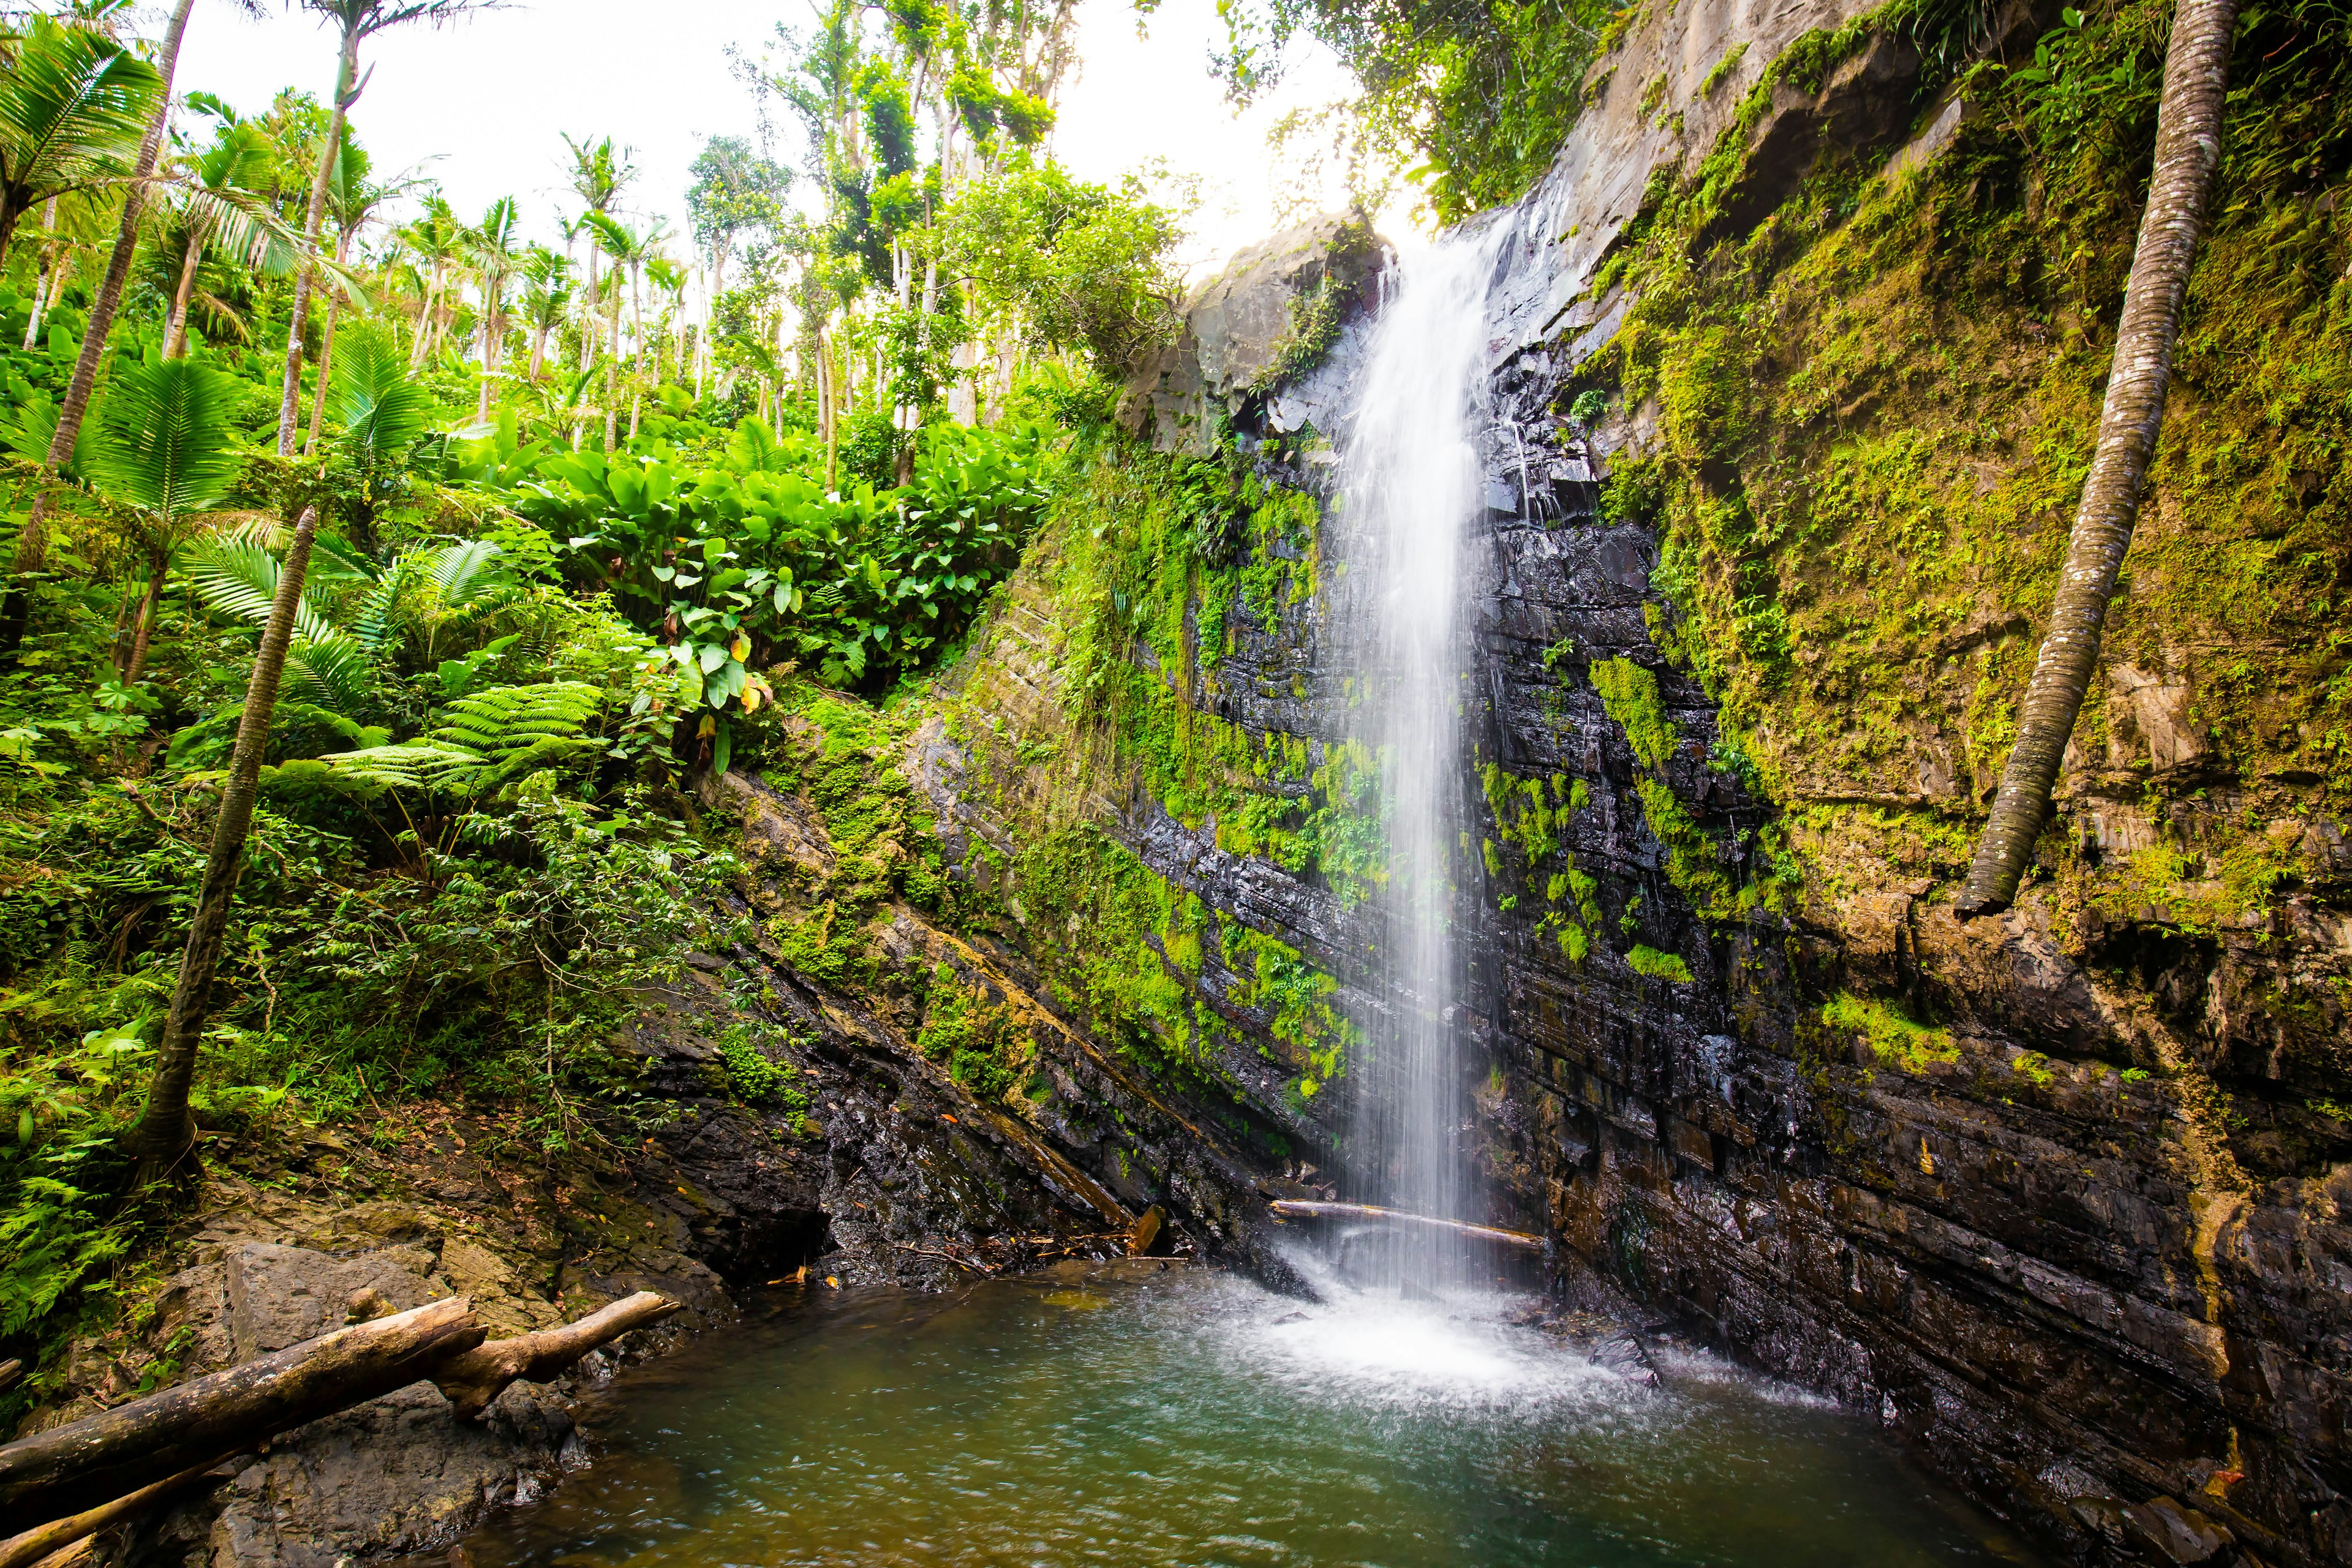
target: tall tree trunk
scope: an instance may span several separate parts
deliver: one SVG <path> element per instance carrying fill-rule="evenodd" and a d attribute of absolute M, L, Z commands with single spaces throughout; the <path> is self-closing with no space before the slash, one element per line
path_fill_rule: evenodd
<path fill-rule="evenodd" d="M 305 457 L 315 453 L 321 437 L 330 389 L 330 379 L 340 311 L 341 295 L 331 292 L 329 296 L 311 412 L 304 450 Z M 353 235 L 346 229 L 339 237 L 337 258 L 339 266 L 347 262 Z"/>
<path fill-rule="evenodd" d="M 188 1154 L 194 1143 L 188 1100 L 200 1042 L 208 1021 L 211 992 L 224 941 L 228 911 L 254 808 L 260 771 L 318 523 L 315 507 L 301 513 L 286 559 L 281 567 L 270 615 L 257 649 L 197 903 L 142 1119 L 131 1136 L 137 1163 L 132 1190 L 140 1190 L 169 1176 Z"/>
<path fill-rule="evenodd" d="M 484 321 L 483 379 L 477 421 L 486 423 L 488 419 L 491 391 L 499 363 L 503 358 L 503 341 L 508 325 L 500 287 L 500 297 L 491 301 Z"/>
<path fill-rule="evenodd" d="M 331 294 L 322 327 L 321 345 L 310 418 L 303 451 L 306 458 L 315 453 L 321 438 L 324 419 L 330 394 L 330 377 L 340 312 L 340 298 Z"/>
<path fill-rule="evenodd" d="M 160 547 L 151 545 L 149 552 L 149 577 L 130 654 L 121 676 L 122 685 L 137 685 L 144 672 L 154 628 L 158 621 L 168 564 L 168 552 Z"/>
<path fill-rule="evenodd" d="M 37 293 L 28 323 L 26 348 L 28 353 L 37 345 L 47 315 L 54 310 L 66 282 L 73 248 L 69 241 L 60 240 L 52 247 L 53 260 L 45 280 L 47 285 L 46 293 Z"/>
<path fill-rule="evenodd" d="M 131 184 L 127 185 L 117 238 L 85 331 L 75 371 L 60 407 L 58 421 L 45 466 L 52 476 L 71 458 L 91 398 L 105 344 L 119 309 L 137 246 L 145 184 L 153 176 L 169 116 L 176 63 L 194 0 L 177 0 L 154 66 L 161 81 L 160 103 L 141 146 Z M 13 570 L 19 574 L 41 572 L 46 567 L 46 519 L 50 492 L 44 483 L 18 534 Z M 0 597 L 0 651 L 12 655 L 22 644 L 29 616 L 29 598 L 20 583 Z"/>
<path fill-rule="evenodd" d="M 2168 52 L 2151 184 L 2126 291 L 2095 455 L 2074 521 L 2047 635 L 2020 713 L 2018 737 L 1957 907 L 1962 918 L 2009 909 L 2051 810 L 2052 791 L 2097 663 L 2102 623 L 2131 538 L 2147 470 L 2159 434 L 2186 290 L 2218 162 L 2237 0 L 2179 0 Z"/>
<path fill-rule="evenodd" d="M 184 357 L 187 342 L 188 315 L 204 247 L 201 235 L 192 229 L 185 251 L 168 324 L 163 357 L 168 361 Z"/>
<path fill-rule="evenodd" d="M 335 100 L 327 135 L 320 150 L 307 211 L 303 253 L 298 264 L 289 323 L 277 448 L 281 458 L 293 456 L 299 420 L 300 382 L 310 305 L 317 271 L 315 266 L 332 174 L 351 109 L 359 97 L 358 63 L 359 33 L 347 26 L 341 42 Z"/>
<path fill-rule="evenodd" d="M 55 237 L 58 201 L 53 195 L 46 204 L 43 231 L 52 237 L 42 251 L 42 260 L 37 278 L 23 348 L 27 353 L 35 350 L 44 312 L 44 300 L 56 268 L 59 248 Z"/>
<path fill-rule="evenodd" d="M 609 345 L 610 358 L 607 368 L 605 406 L 605 450 L 609 455 L 615 447 L 618 433 L 617 402 L 620 359 L 620 295 L 616 273 L 613 287 L 609 290 Z"/>
<path fill-rule="evenodd" d="M 534 384 L 541 379 L 544 369 L 545 352 L 550 328 L 544 324 L 539 324 L 534 326 L 534 336 L 528 376 Z"/>

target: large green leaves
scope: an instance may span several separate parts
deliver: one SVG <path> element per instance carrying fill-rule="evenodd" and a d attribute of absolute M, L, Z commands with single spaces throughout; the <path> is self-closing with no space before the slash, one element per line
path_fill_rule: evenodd
<path fill-rule="evenodd" d="M 167 530 L 180 520 L 217 506 L 236 479 L 242 460 L 232 444 L 231 413 L 239 390 L 233 377 L 191 360 L 130 364 L 118 371 L 100 410 L 99 435 L 88 462 L 90 478 L 110 498 L 144 512 Z"/>

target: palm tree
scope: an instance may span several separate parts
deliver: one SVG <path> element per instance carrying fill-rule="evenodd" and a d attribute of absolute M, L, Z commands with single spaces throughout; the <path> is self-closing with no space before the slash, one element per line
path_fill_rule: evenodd
<path fill-rule="evenodd" d="M 503 5 L 506 0 L 299 0 L 300 5 L 338 26 L 341 36 L 337 82 L 329 131 L 322 146 L 311 190 L 305 229 L 305 257 L 317 258 L 331 184 L 350 111 L 367 84 L 358 70 L 361 42 L 394 26 L 419 21 L 441 25 L 469 14 Z M 290 318 L 278 430 L 279 456 L 293 454 L 298 419 L 304 345 L 315 268 L 307 264 L 298 271 Z"/>
<path fill-rule="evenodd" d="M 522 260 L 520 268 L 525 280 L 521 301 L 524 321 L 533 333 L 528 380 L 537 382 L 544 374 L 548 339 L 562 323 L 577 290 L 571 277 L 572 258 L 544 247 L 534 246 Z"/>
<path fill-rule="evenodd" d="M 409 362 L 411 371 L 421 369 L 438 340 L 443 292 L 465 252 L 466 229 L 446 200 L 436 194 L 424 198 L 424 216 L 404 231 L 403 237 L 419 262 L 429 265 Z"/>
<path fill-rule="evenodd" d="M 368 181 L 369 160 L 363 150 L 346 141 L 330 192 L 329 211 L 338 229 L 337 266 L 347 267 L 353 240 L 384 205 L 411 193 L 419 182 L 406 175 L 383 184 Z M 337 330 L 344 293 L 340 289 L 329 295 L 327 316 L 322 329 L 317 391 L 304 447 L 305 456 L 314 453 L 320 441 L 328 405 Z"/>
<path fill-rule="evenodd" d="M 194 1145 L 188 1102 L 199 1043 L 209 1018 L 211 993 L 277 700 L 299 622 L 313 618 L 303 598 L 318 520 L 315 507 L 300 513 L 285 559 L 273 574 L 270 607 L 242 707 L 240 722 L 191 928 L 142 1118 L 131 1135 L 134 1193 L 172 1174 L 181 1167 Z M 430 406 L 423 389 L 407 376 L 393 335 L 380 324 L 365 323 L 354 332 L 333 374 L 342 442 L 373 495 L 384 472 L 404 460 L 425 428 Z"/>
<path fill-rule="evenodd" d="M 608 293 L 609 344 L 612 359 L 607 370 L 606 447 L 610 451 L 617 443 L 618 384 L 621 358 L 619 277 L 624 267 L 630 272 L 636 360 L 632 368 L 633 378 L 642 372 L 642 301 L 638 285 L 645 265 L 656 258 L 666 233 L 656 226 L 640 235 L 604 213 L 592 212 L 586 216 L 598 246 L 614 263 Z"/>
<path fill-rule="evenodd" d="M 99 492 L 127 514 L 131 532 L 145 552 L 150 575 L 132 644 L 120 676 L 125 685 L 135 684 L 143 673 L 172 552 L 215 521 L 211 515 L 236 479 L 243 460 L 229 438 L 239 384 L 226 374 L 183 359 L 126 366 L 112 378 L 100 416 L 89 468 Z"/>
<path fill-rule="evenodd" d="M 44 465 L 50 473 L 59 472 L 73 456 L 95 384 L 99 366 L 130 273 L 139 237 L 144 188 L 158 163 L 170 107 L 171 89 L 194 0 L 176 0 L 153 68 L 138 67 L 151 80 L 146 124 L 125 194 L 115 243 L 84 331 L 81 348 Z M 20 116 L 13 130 L 22 132 L 47 122 L 61 147 L 71 118 L 44 120 L 43 104 L 60 106 L 54 78 L 46 94 L 26 92 L 32 79 L 17 78 L 26 54 L 20 45 L 8 90 L 0 96 L 0 120 Z M 37 495 L 18 534 L 13 566 L 17 577 L 42 570 L 46 563 L 46 518 L 50 498 L 46 486 Z M 12 655 L 21 645 L 28 620 L 29 601 L 20 584 L 13 584 L 0 599 L 0 649 Z M 250 10 L 257 0 L 238 0 Z M 117 57 L 110 58 L 106 68 L 112 71 Z"/>
<path fill-rule="evenodd" d="M 467 237 L 483 304 L 482 338 L 482 378 L 477 416 L 478 422 L 488 422 L 493 377 L 497 374 L 506 330 L 506 288 L 521 260 L 515 245 L 520 212 L 512 197 L 505 197 L 494 202 L 480 223 L 468 231 Z"/>
<path fill-rule="evenodd" d="M 631 160 L 632 148 L 617 147 L 609 135 L 596 142 L 575 140 L 567 133 L 562 136 L 573 157 L 572 190 L 586 205 L 582 223 L 572 233 L 585 229 L 587 217 L 608 214 L 639 173 Z M 588 261 L 587 288 L 591 295 L 596 294 L 599 279 L 596 253 L 593 241 Z M 589 368 L 584 350 L 582 369 Z"/>
<path fill-rule="evenodd" d="M 269 186 L 278 160 L 278 148 L 263 127 L 226 117 L 211 145 L 187 161 L 185 172 L 190 186 L 217 196 L 230 191 L 261 192 Z M 192 207 L 184 214 L 185 245 L 179 277 L 168 318 L 163 357 L 177 360 L 185 353 L 189 310 L 200 266 L 212 237 L 216 215 Z"/>
<path fill-rule="evenodd" d="M 63 26 L 47 16 L 34 17 L 29 31 L 17 40 L 8 69 L 0 76 L 0 263 L 4 263 L 16 229 L 26 213 L 61 195 L 118 179 L 129 171 L 152 121 L 164 86 L 156 72 L 122 44 L 89 28 Z"/>
<path fill-rule="evenodd" d="M 2152 182 L 2129 276 L 2095 455 L 2078 507 L 2046 637 L 2020 714 L 2018 736 L 1956 910 L 1964 918 L 2009 909 L 2051 809 L 2052 792 L 2097 662 L 2102 626 L 2130 539 L 2162 419 L 2185 294 L 2218 162 L 2237 0 L 2179 0 L 2161 92 Z"/>

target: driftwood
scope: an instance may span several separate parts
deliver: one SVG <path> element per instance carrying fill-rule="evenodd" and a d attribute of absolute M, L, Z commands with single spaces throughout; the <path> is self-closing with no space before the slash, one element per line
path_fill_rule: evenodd
<path fill-rule="evenodd" d="M 636 1292 L 567 1326 L 481 1344 L 439 1364 L 430 1375 L 462 1419 L 478 1419 L 507 1386 L 517 1381 L 545 1382 L 602 1345 L 627 1332 L 659 1321 L 680 1310 L 680 1304 L 653 1292 Z"/>
<path fill-rule="evenodd" d="M 0 1447 L 0 1515 L 17 1520 L 53 1518 L 90 1509 L 195 1466 L 210 1466 L 258 1440 L 414 1383 L 441 1360 L 479 1345 L 485 1336 L 465 1298 L 449 1298 L 401 1314 L 351 1327 Z"/>
<path fill-rule="evenodd" d="M 196 1483 L 217 1467 L 214 1463 L 194 1467 L 114 1500 L 0 1542 L 0 1568 L 26 1568 L 114 1523 L 133 1516 L 167 1495 Z"/>
<path fill-rule="evenodd" d="M 113 1506 L 131 1510 L 156 1483 L 177 1484 L 281 1433 L 421 1381 L 434 1381 L 464 1418 L 476 1418 L 512 1381 L 545 1381 L 602 1344 L 678 1310 L 676 1302 L 642 1291 L 562 1328 L 488 1343 L 467 1298 L 454 1297 L 352 1326 L 0 1447 L 0 1517 L 19 1521 L 86 1517 Z M 0 1552 L 13 1553 L 26 1536 L 0 1543 Z"/>
<path fill-rule="evenodd" d="M 17 1359 L 0 1361 L 0 1391 L 4 1391 L 14 1384 L 23 1373 L 23 1363 Z"/>
<path fill-rule="evenodd" d="M 1439 1218 L 1371 1205 L 1330 1202 L 1285 1199 L 1273 1202 L 1270 1209 L 1279 1218 L 1307 1217 L 1374 1220 L 1391 1224 L 1444 1231 L 1495 1244 L 1529 1249 L 1539 1249 L 1545 1245 L 1543 1237 L 1528 1233 Z"/>

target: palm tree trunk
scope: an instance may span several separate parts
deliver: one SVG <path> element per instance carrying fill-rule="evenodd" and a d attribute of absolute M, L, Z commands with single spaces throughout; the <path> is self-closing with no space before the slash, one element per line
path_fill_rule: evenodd
<path fill-rule="evenodd" d="M 211 993 L 225 937 L 229 907 L 256 801 L 259 773 L 317 527 L 316 509 L 306 509 L 298 522 L 255 661 L 199 896 L 142 1119 L 130 1136 L 137 1164 L 131 1189 L 136 1192 L 167 1177 L 187 1158 L 194 1142 L 188 1100 L 201 1037 L 208 1022 Z"/>
<path fill-rule="evenodd" d="M 330 391 L 330 376 L 340 311 L 341 298 L 331 294 L 322 328 L 322 340 L 310 416 L 303 452 L 305 457 L 314 455 L 320 441 Z"/>
<path fill-rule="evenodd" d="M 2051 810 L 2051 794 L 2098 660 L 2101 627 L 2131 538 L 2147 474 L 2160 429 L 2184 300 L 2218 161 L 2237 0 L 2179 0 L 2168 52 L 2151 184 L 2126 291 L 2095 455 L 2073 527 L 2047 634 L 2020 714 L 2018 736 L 1957 908 L 1962 918 L 2009 909 Z"/>
<path fill-rule="evenodd" d="M 136 685 L 143 675 L 153 631 L 158 620 L 168 563 L 168 554 L 162 548 L 151 546 L 149 552 L 150 574 L 130 654 L 121 676 L 123 686 Z"/>
<path fill-rule="evenodd" d="M 37 293 L 27 329 L 26 351 L 30 352 L 37 344 L 47 315 L 53 310 L 65 285 L 73 248 L 71 242 L 60 240 L 52 247 L 52 260 L 45 280 L 47 286 L 45 293 Z"/>
<path fill-rule="evenodd" d="M 610 289 L 609 327 L 610 359 L 607 371 L 605 405 L 605 449 L 608 454 L 615 447 L 618 434 L 617 400 L 620 357 L 620 293 L 616 284 Z"/>
<path fill-rule="evenodd" d="M 321 147 L 307 211 L 303 256 L 297 270 L 289 324 L 277 449 L 281 457 L 293 456 L 299 416 L 300 381 L 310 305 L 316 272 L 312 260 L 319 248 L 332 173 L 348 121 L 349 109 L 358 97 L 357 73 L 359 37 L 356 27 L 346 26 L 341 44 L 336 97 L 327 135 Z"/>
<path fill-rule="evenodd" d="M 53 237 L 42 251 L 42 260 L 37 278 L 23 349 L 28 353 L 36 348 L 44 310 L 44 303 L 58 258 L 58 247 L 55 237 L 57 209 L 57 197 L 48 198 L 45 208 L 44 232 Z"/>
<path fill-rule="evenodd" d="M 322 340 L 311 413 L 304 450 L 305 457 L 314 454 L 321 437 L 330 386 L 330 378 L 341 297 L 331 291 L 322 331 Z M 353 236 L 347 228 L 339 238 L 337 259 L 340 265 L 347 262 Z"/>
<path fill-rule="evenodd" d="M 173 360 L 184 357 L 186 352 L 188 316 L 194 285 L 203 253 L 203 242 L 200 234 L 192 229 L 184 258 L 184 263 L 172 308 L 163 352 L 163 359 Z"/>
<path fill-rule="evenodd" d="M 104 347 L 121 303 L 138 242 L 145 183 L 153 176 L 168 120 L 176 63 L 194 0 L 177 0 L 154 66 L 161 83 L 160 103 L 141 146 L 132 179 L 127 187 L 117 238 L 85 331 L 75 371 L 60 406 L 58 421 L 45 467 L 54 475 L 71 458 L 93 391 Z M 50 495 L 44 484 L 18 533 L 13 570 L 19 574 L 42 571 L 46 563 L 46 515 Z M 29 616 L 29 601 L 21 586 L 13 586 L 0 600 L 0 650 L 11 655 L 21 646 Z"/>

